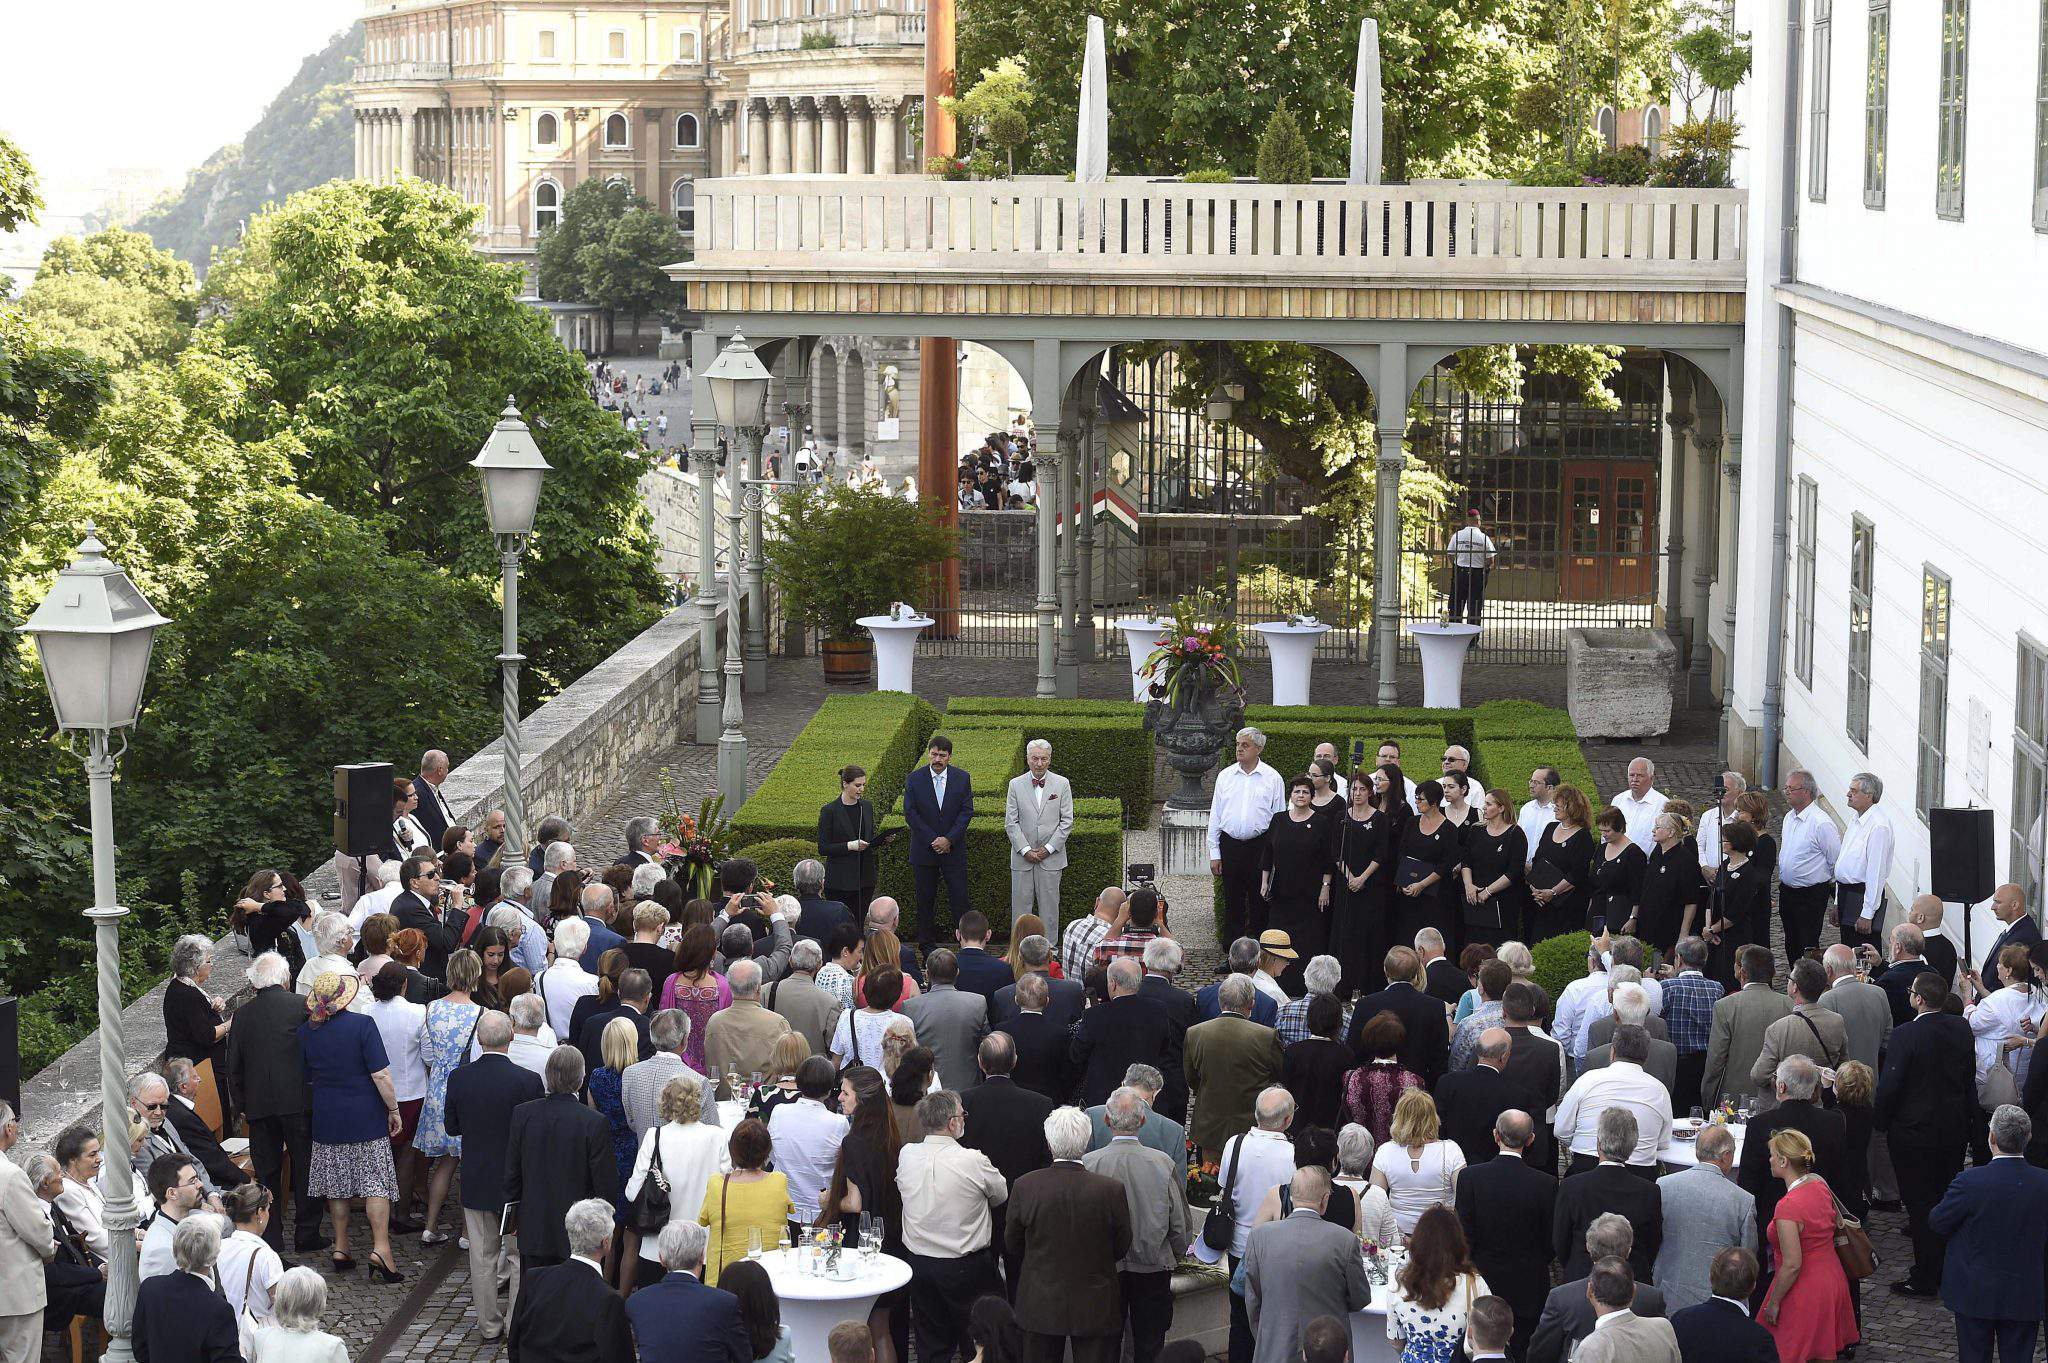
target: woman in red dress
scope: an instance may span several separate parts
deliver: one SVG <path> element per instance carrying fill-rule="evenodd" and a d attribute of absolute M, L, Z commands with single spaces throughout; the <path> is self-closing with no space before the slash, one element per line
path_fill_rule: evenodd
<path fill-rule="evenodd" d="M 1766 1235 L 1774 1260 L 1775 1278 L 1757 1317 L 1775 1339 L 1781 1363 L 1810 1363 L 1836 1359 L 1843 1348 L 1859 1341 L 1847 1280 L 1833 1245 L 1837 1218 L 1834 1196 L 1825 1181 L 1812 1172 L 1813 1149 L 1804 1132 L 1784 1128 L 1770 1139 L 1770 1169 L 1786 1186 Z"/>

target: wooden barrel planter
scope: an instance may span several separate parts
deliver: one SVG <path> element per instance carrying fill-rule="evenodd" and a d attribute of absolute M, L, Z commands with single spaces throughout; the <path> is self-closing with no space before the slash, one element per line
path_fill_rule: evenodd
<path fill-rule="evenodd" d="M 871 640 L 849 641 L 824 640 L 822 644 L 822 656 L 825 681 L 829 684 L 852 685 L 867 682 L 872 677 L 873 663 L 873 645 Z"/>

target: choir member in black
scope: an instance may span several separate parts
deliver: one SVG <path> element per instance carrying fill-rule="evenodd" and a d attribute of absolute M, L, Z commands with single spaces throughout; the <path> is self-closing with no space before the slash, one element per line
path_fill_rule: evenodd
<path fill-rule="evenodd" d="M 1439 779 L 1445 793 L 1443 811 L 1447 819 L 1464 834 L 1483 820 L 1480 810 L 1470 799 L 1471 785 L 1470 778 L 1462 771 L 1446 771 Z"/>
<path fill-rule="evenodd" d="M 1779 845 L 1775 836 L 1768 831 L 1770 812 L 1767 798 L 1760 791 L 1748 790 L 1737 798 L 1736 816 L 1748 823 L 1758 834 L 1751 860 L 1757 865 L 1759 876 L 1766 888 L 1756 907 L 1756 916 L 1746 929 L 1749 935 L 1744 940 L 1761 944 L 1769 944 L 1772 908 L 1768 887 L 1774 880 L 1778 863 Z"/>
<path fill-rule="evenodd" d="M 1567 784 L 1556 791 L 1553 808 L 1557 817 L 1546 826 L 1526 878 L 1535 907 L 1533 925 L 1525 940 L 1531 943 L 1581 930 L 1585 923 L 1595 844 L 1589 825 L 1591 812 L 1584 794 Z"/>
<path fill-rule="evenodd" d="M 1464 895 L 1465 938 L 1470 943 L 1484 942 L 1495 949 L 1523 928 L 1526 898 L 1524 881 L 1528 846 L 1506 792 L 1494 789 L 1484 796 L 1482 821 L 1468 829 L 1465 836 L 1465 858 L 1461 873 Z"/>
<path fill-rule="evenodd" d="M 1336 765 L 1332 760 L 1319 758 L 1311 761 L 1306 772 L 1313 785 L 1311 806 L 1322 819 L 1332 825 L 1345 814 L 1346 802 L 1338 793 L 1335 777 Z"/>
<path fill-rule="evenodd" d="M 1383 782 L 1384 777 L 1360 768 L 1350 778 L 1348 808 L 1337 824 L 1337 863 L 1333 880 L 1330 949 L 1342 967 L 1341 996 L 1375 993 L 1384 988 L 1383 957 L 1392 944 L 1390 891 L 1392 886 L 1396 817 L 1375 804 L 1375 778 Z"/>
<path fill-rule="evenodd" d="M 1272 817 L 1265 851 L 1264 896 L 1269 906 L 1267 927 L 1287 931 L 1297 955 L 1278 979 L 1292 998 L 1301 995 L 1300 970 L 1311 957 L 1322 952 L 1334 874 L 1336 825 L 1317 812 L 1311 804 L 1315 785 L 1308 776 L 1296 776 L 1289 784 L 1288 806 Z"/>
<path fill-rule="evenodd" d="M 1654 846 L 1648 860 L 1635 914 L 1622 929 L 1668 956 L 1680 936 L 1692 934 L 1706 890 L 1699 868 L 1697 848 L 1687 837 L 1683 816 L 1666 812 L 1656 816 L 1652 832 Z"/>
<path fill-rule="evenodd" d="M 1423 927 L 1437 928 L 1447 943 L 1454 941 L 1461 882 L 1456 878 L 1463 852 L 1460 831 L 1442 814 L 1443 785 L 1430 779 L 1417 784 L 1415 795 L 1416 816 L 1402 829 L 1396 875 L 1395 944 L 1408 944 Z"/>
<path fill-rule="evenodd" d="M 1619 935 L 1623 924 L 1634 922 L 1647 866 L 1647 855 L 1628 837 L 1625 814 L 1611 805 L 1601 810 L 1595 820 L 1602 842 L 1592 859 L 1590 890 L 1586 927 L 1595 937 L 1610 924 Z"/>
<path fill-rule="evenodd" d="M 1723 824 L 1722 835 L 1724 858 L 1720 872 L 1708 893 L 1704 934 L 1709 945 L 1709 960 L 1705 974 L 1721 982 L 1731 994 L 1735 989 L 1734 964 L 1741 947 L 1753 943 L 1768 945 L 1770 902 L 1770 868 L 1758 853 L 1761 837 L 1747 818 L 1733 818 Z"/>

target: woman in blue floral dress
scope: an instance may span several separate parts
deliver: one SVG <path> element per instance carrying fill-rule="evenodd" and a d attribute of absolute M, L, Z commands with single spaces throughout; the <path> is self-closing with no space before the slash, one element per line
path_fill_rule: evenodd
<path fill-rule="evenodd" d="M 428 1086 L 413 1144 L 419 1154 L 433 1159 L 422 1240 L 425 1245 L 443 1244 L 449 1237 L 438 1230 L 439 1216 L 450 1189 L 461 1152 L 461 1140 L 445 1131 L 446 1092 L 449 1076 L 463 1063 L 470 1049 L 482 1008 L 471 997 L 481 978 L 481 961 L 476 952 L 464 948 L 450 956 L 445 974 L 451 992 L 428 1004 L 420 1049 L 428 1068 Z"/>
<path fill-rule="evenodd" d="M 1401 1343 L 1401 1363 L 1450 1363 L 1458 1357 L 1470 1304 L 1490 1290 L 1471 1262 L 1459 1220 L 1454 1212 L 1440 1204 L 1424 1212 L 1405 1242 L 1406 1261 L 1393 1277 L 1387 1314 L 1388 1339 Z"/>

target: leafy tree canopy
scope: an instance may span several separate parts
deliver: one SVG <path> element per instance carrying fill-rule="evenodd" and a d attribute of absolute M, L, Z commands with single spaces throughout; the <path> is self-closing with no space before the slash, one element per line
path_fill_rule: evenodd
<path fill-rule="evenodd" d="M 53 340 L 75 347 L 119 369 L 145 359 L 168 360 L 183 346 L 197 315 L 198 298 L 195 274 L 189 263 L 155 247 L 146 235 L 109 228 L 86 238 L 59 237 L 47 248 L 35 280 L 23 298 L 24 309 Z"/>
<path fill-rule="evenodd" d="M 33 167 L 18 145 L 4 135 L 0 135 L 0 235 L 10 233 L 20 226 L 35 222 L 42 206 Z"/>
<path fill-rule="evenodd" d="M 564 197 L 560 221 L 542 233 L 536 252 L 538 286 L 542 298 L 590 303 L 629 318 L 636 328 L 644 316 L 670 317 L 676 309 L 676 291 L 663 268 L 686 258 L 689 253 L 675 221 L 620 182 L 592 179 L 577 186 Z"/>

